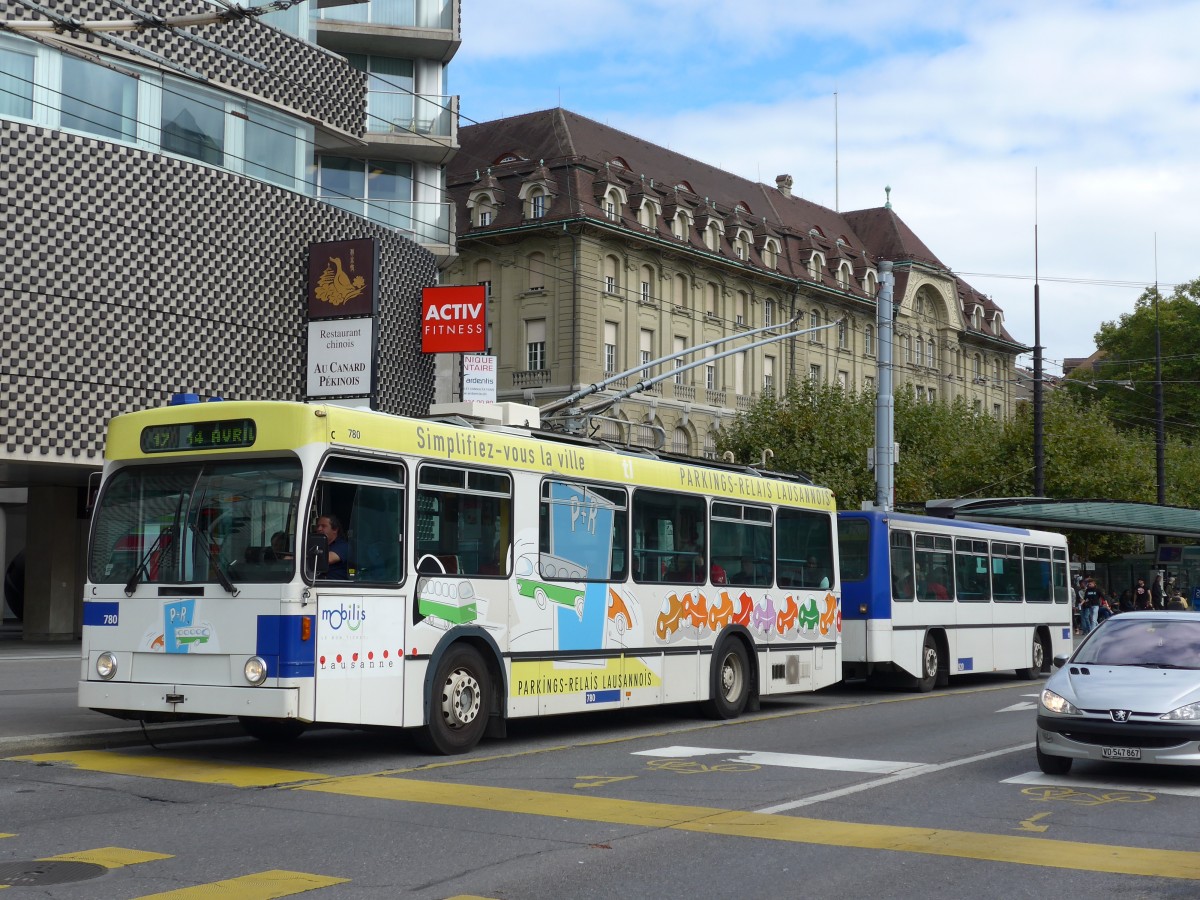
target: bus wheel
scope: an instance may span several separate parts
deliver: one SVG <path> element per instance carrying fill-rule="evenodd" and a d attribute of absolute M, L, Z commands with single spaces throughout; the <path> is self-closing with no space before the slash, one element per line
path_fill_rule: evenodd
<path fill-rule="evenodd" d="M 1031 653 L 1032 665 L 1027 668 L 1021 668 L 1017 670 L 1017 676 L 1022 679 L 1036 679 L 1040 677 L 1045 663 L 1045 649 L 1043 644 L 1039 635 L 1035 634 L 1033 638 Z"/>
<path fill-rule="evenodd" d="M 921 674 L 917 679 L 917 690 L 923 693 L 932 691 L 937 681 L 939 666 L 939 653 L 937 643 L 932 634 L 926 634 L 921 657 Z"/>
<path fill-rule="evenodd" d="M 482 737 L 486 728 L 491 701 L 489 679 L 484 661 L 476 650 L 467 644 L 457 644 L 448 651 L 439 664 L 433 684 L 429 713 L 430 720 L 421 733 L 421 743 L 430 751 L 448 755 L 466 752 L 476 745 Z"/>
<path fill-rule="evenodd" d="M 243 716 L 238 720 L 249 736 L 266 743 L 279 744 L 288 743 L 299 737 L 306 729 L 306 724 L 296 719 L 278 719 Z"/>
<path fill-rule="evenodd" d="M 723 643 L 718 655 L 714 653 L 710 687 L 710 699 L 702 704 L 701 709 L 707 717 L 715 719 L 732 719 L 738 717 L 746 707 L 750 691 L 750 671 L 749 662 L 744 645 L 738 639 L 730 639 Z"/>

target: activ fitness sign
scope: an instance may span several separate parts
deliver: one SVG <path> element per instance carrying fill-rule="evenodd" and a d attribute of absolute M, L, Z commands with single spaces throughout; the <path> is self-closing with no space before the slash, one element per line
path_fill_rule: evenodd
<path fill-rule="evenodd" d="M 422 352 L 427 353 L 459 352 L 476 353 L 486 350 L 486 287 L 482 285 L 466 286 L 444 286 L 423 288 L 422 323 Z"/>

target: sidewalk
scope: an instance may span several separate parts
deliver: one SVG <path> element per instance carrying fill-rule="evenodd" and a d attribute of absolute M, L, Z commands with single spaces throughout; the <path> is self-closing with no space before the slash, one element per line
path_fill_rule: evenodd
<path fill-rule="evenodd" d="M 81 670 L 79 641 L 36 643 L 23 641 L 20 623 L 5 621 L 0 628 L 0 758 L 38 753 L 85 749 L 102 749 L 147 744 L 147 735 L 154 744 L 244 735 L 240 725 L 231 719 L 214 719 L 174 724 L 146 725 L 144 734 L 141 725 L 77 706 L 77 685 Z"/>

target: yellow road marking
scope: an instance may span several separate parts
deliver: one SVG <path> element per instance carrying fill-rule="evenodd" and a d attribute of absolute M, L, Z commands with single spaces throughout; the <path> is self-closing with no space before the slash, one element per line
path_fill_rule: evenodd
<path fill-rule="evenodd" d="M 368 776 L 353 776 L 295 788 L 301 790 L 370 798 L 656 828 L 669 828 L 700 833 L 799 843 L 926 854 L 1067 869 L 1200 880 L 1200 853 L 1102 845 L 1038 838 L 900 826 L 864 824 L 689 806 L 609 799 L 590 795 L 568 794 Z"/>
<path fill-rule="evenodd" d="M 60 763 L 91 771 L 205 784 L 225 784 L 237 787 L 269 787 L 310 781 L 327 777 L 317 773 L 261 767 L 234 765 L 219 762 L 116 754 L 108 751 L 79 751 L 41 754 L 12 758 L 17 761 Z"/>
<path fill-rule="evenodd" d="M 172 859 L 172 855 L 114 847 L 106 847 L 92 850 L 62 854 L 43 858 L 39 861 L 68 861 L 89 863 L 99 865 L 112 869 L 159 860 Z"/>
<path fill-rule="evenodd" d="M 346 882 L 350 879 L 323 876 L 284 870 L 270 870 L 254 874 L 145 896 L 137 900 L 208 900 L 215 897 L 221 900 L 272 900 Z"/>

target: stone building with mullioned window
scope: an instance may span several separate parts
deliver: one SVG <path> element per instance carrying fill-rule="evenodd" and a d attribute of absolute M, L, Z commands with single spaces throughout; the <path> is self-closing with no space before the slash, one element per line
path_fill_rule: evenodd
<path fill-rule="evenodd" d="M 764 393 L 781 390 L 791 378 L 809 378 L 859 392 L 875 389 L 878 357 L 876 306 L 879 261 L 892 260 L 896 277 L 895 384 L 932 403 L 962 399 L 981 413 L 1008 417 L 1014 408 L 1014 361 L 1026 349 L 1005 330 L 1001 308 L 953 274 L 896 214 L 890 205 L 842 214 L 794 195 L 791 176 L 779 176 L 774 187 L 755 183 L 560 108 L 464 127 L 459 131 L 461 150 L 448 169 L 448 186 L 456 206 L 458 259 L 444 272 L 445 283 L 488 286 L 488 352 L 498 357 L 497 399 L 542 405 L 672 352 L 773 325 L 774 329 L 616 380 L 598 396 L 610 396 L 648 376 L 669 373 L 660 383 L 618 401 L 590 423 L 599 436 L 696 455 L 714 454 L 716 431 Z M 799 328 L 821 329 L 720 357 L 726 351 Z"/>

